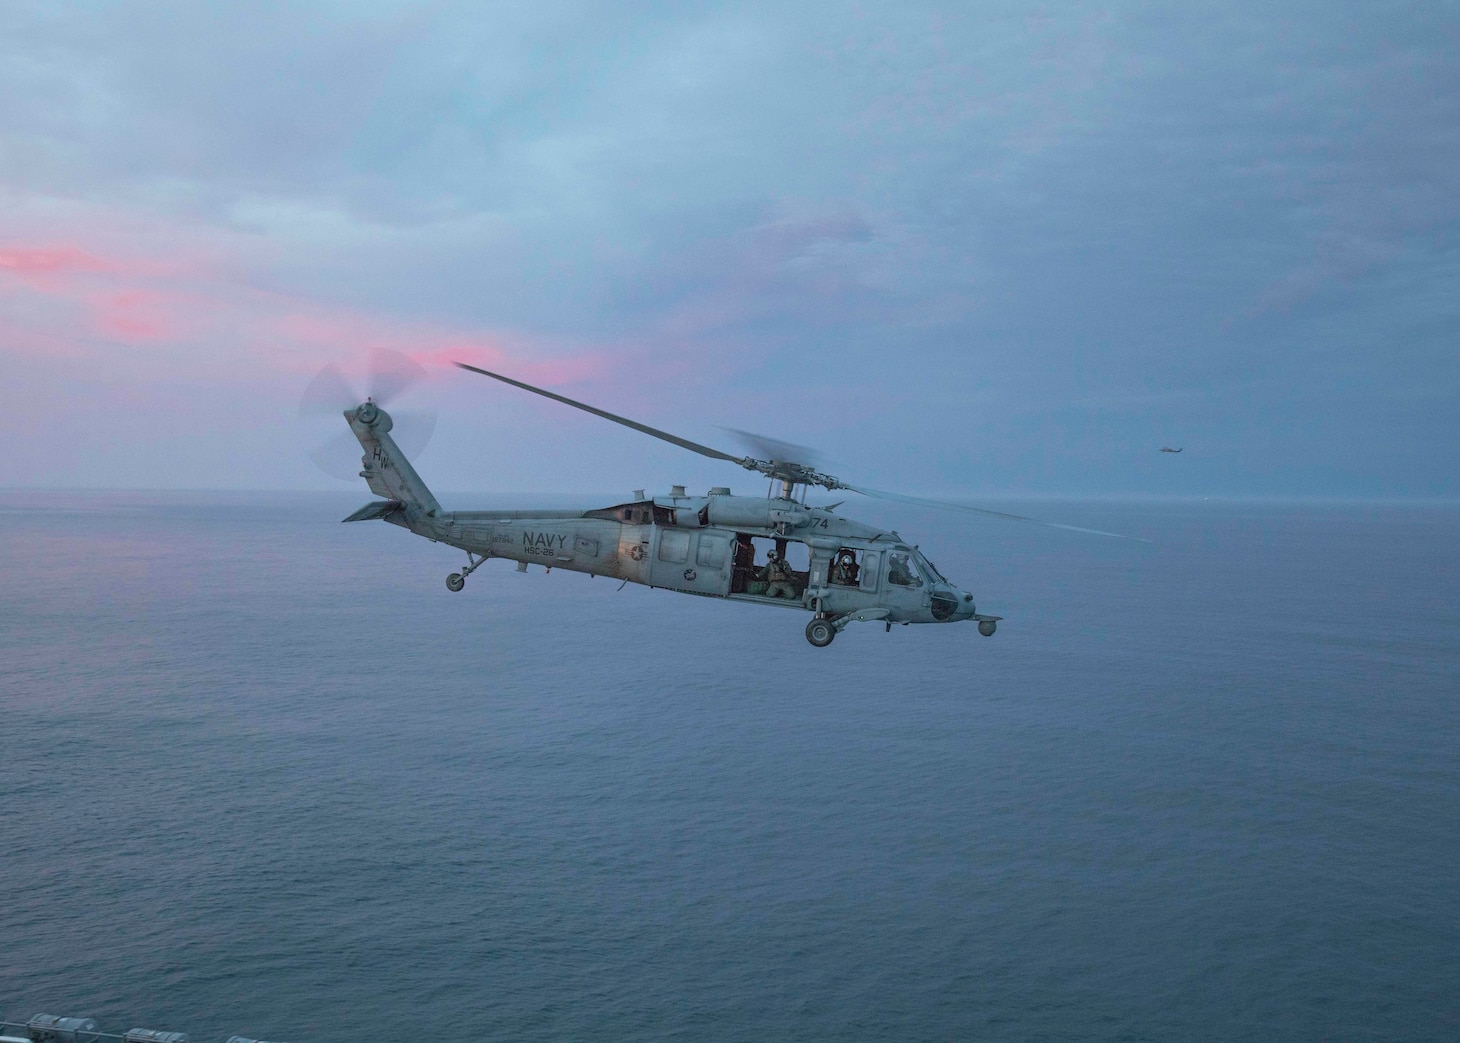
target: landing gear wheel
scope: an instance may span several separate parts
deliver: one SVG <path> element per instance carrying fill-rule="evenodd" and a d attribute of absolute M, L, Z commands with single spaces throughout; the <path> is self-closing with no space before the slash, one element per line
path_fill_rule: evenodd
<path fill-rule="evenodd" d="M 828 646 L 833 640 L 836 634 L 836 629 L 830 620 L 822 618 L 815 618 L 807 625 L 805 633 L 808 641 L 814 646 L 819 648 Z"/>
<path fill-rule="evenodd" d="M 996 630 L 996 622 L 992 620 L 981 620 L 978 624 L 978 629 L 980 634 L 986 637 L 992 636 Z"/>
<path fill-rule="evenodd" d="M 465 582 L 465 578 L 459 573 L 451 573 L 446 579 L 446 585 L 449 590 L 453 592 L 459 592 L 464 588 Z"/>

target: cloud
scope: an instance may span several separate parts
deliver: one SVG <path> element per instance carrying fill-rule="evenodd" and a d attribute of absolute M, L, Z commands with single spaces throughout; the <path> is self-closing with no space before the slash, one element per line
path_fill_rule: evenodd
<path fill-rule="evenodd" d="M 1289 2 L 1260 10 L 1118 3 L 1037 12 L 1019 4 L 706 5 L 613 11 L 572 3 L 499 10 L 449 3 L 210 7 L 193 4 L 6 5 L 0 19 L 0 359 L 63 396 L 79 359 L 98 380 L 184 380 L 195 400 L 216 402 L 241 380 L 280 382 L 381 344 L 439 363 L 457 354 L 630 408 L 694 419 L 711 405 L 725 424 L 831 444 L 885 467 L 946 467 L 904 448 L 933 426 L 943 444 L 980 447 L 979 474 L 1015 483 L 1019 448 L 1083 428 L 1049 418 L 1070 410 L 1139 437 L 1191 410 L 1256 429 L 1302 385 L 1314 440 L 1339 466 L 1357 443 L 1391 445 L 1401 471 L 1410 445 L 1460 434 L 1438 409 L 1390 410 L 1458 377 L 1445 348 L 1456 317 L 1450 296 L 1414 289 L 1442 284 L 1460 221 L 1460 100 L 1454 92 L 1453 16 L 1439 7 L 1381 11 Z M 1103 473 L 1083 463 L 1047 481 L 1122 483 L 1118 456 Z M 1356 413 L 1337 375 L 1376 389 Z M 1386 484 L 1393 468 L 1355 477 L 1356 486 Z M 1437 489 L 1427 470 L 1409 469 L 1406 482 Z M 1403 326 L 1405 348 L 1379 363 Z M 230 452 L 224 427 L 205 437 Z"/>
<path fill-rule="evenodd" d="M 33 282 L 43 282 L 46 278 L 65 273 L 104 271 L 108 266 L 105 262 L 75 247 L 64 246 L 44 248 L 13 248 L 0 251 L 0 269 L 23 278 L 28 278 Z"/>

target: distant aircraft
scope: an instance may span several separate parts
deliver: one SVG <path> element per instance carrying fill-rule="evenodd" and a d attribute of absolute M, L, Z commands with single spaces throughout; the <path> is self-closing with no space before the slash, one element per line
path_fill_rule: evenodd
<path fill-rule="evenodd" d="M 1164 446 L 1158 451 L 1165 453 L 1179 453 L 1183 451 L 1184 447 L 1175 449 Z"/>

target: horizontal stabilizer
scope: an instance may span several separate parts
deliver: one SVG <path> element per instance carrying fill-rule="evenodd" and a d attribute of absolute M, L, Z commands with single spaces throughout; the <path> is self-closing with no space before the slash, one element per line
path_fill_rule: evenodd
<path fill-rule="evenodd" d="M 404 504 L 397 500 L 371 501 L 341 521 L 345 523 L 370 520 L 382 519 L 403 508 Z"/>

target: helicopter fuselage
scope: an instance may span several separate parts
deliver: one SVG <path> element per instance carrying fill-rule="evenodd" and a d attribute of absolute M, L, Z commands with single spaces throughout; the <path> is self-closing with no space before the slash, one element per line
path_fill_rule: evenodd
<path fill-rule="evenodd" d="M 684 593 L 805 610 L 833 617 L 854 616 L 894 623 L 948 622 L 978 618 L 972 595 L 951 585 L 917 550 L 897 535 L 797 501 L 738 496 L 719 491 L 710 496 L 672 495 L 583 510 L 439 511 L 433 516 L 403 506 L 381 517 L 430 539 L 453 546 L 481 559 L 500 558 L 531 566 L 585 573 Z M 790 563 L 790 575 L 779 596 L 767 594 L 765 551 L 773 549 Z M 854 568 L 836 568 L 838 558 Z"/>

